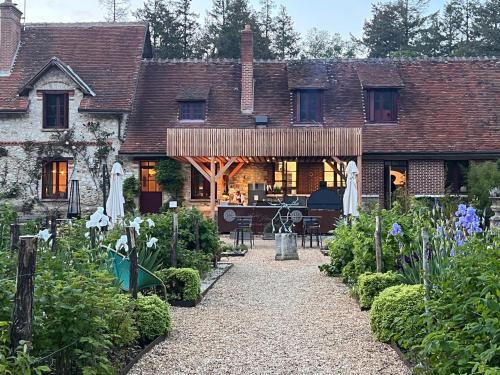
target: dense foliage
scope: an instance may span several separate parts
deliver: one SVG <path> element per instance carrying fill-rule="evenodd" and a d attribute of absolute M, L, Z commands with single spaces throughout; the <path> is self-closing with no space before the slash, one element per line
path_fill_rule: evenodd
<path fill-rule="evenodd" d="M 488 242 L 478 238 L 474 238 L 467 242 L 453 260 L 453 266 L 445 270 L 442 278 L 434 283 L 429 308 L 431 313 L 425 322 L 432 327 L 419 348 L 421 356 L 432 374 L 446 375 L 455 373 L 460 374 L 500 374 L 500 236 L 492 236 Z"/>
<path fill-rule="evenodd" d="M 147 339 L 151 340 L 161 335 L 164 335 L 168 333 L 171 327 L 170 308 L 168 304 L 156 295 L 146 296 L 139 295 L 136 304 L 136 316 L 139 329 L 142 335 Z"/>
<path fill-rule="evenodd" d="M 375 338 L 380 341 L 387 342 L 393 341 L 398 343 L 403 349 L 409 349 L 413 343 L 421 337 L 425 327 L 421 324 L 419 319 L 414 319 L 424 313 L 424 290 L 422 285 L 396 285 L 383 290 L 374 301 L 369 314 L 370 318 L 370 324 L 374 333 Z"/>
<path fill-rule="evenodd" d="M 157 276 L 161 278 L 166 286 L 169 300 L 190 301 L 197 301 L 200 297 L 200 293 L 201 283 L 200 276 L 198 271 L 190 268 L 170 268 L 156 272 Z"/>
<path fill-rule="evenodd" d="M 500 159 L 495 162 L 490 161 L 479 163 L 474 163 L 470 165 L 467 175 L 468 189 L 470 196 L 470 198 L 476 200 L 478 209 L 487 211 L 488 216 L 492 215 L 492 211 L 490 209 L 491 203 L 490 194 L 490 190 L 496 187 L 500 187 Z"/>
<path fill-rule="evenodd" d="M 360 305 L 363 308 L 369 309 L 371 306 L 375 297 L 379 295 L 380 292 L 389 287 L 398 285 L 404 283 L 404 278 L 399 274 L 392 271 L 385 273 L 366 273 L 359 276 L 357 283 L 354 289 L 357 296 L 358 296 Z"/>
<path fill-rule="evenodd" d="M 171 195 L 174 199 L 178 201 L 181 199 L 184 182 L 184 174 L 182 168 L 182 164 L 176 160 L 168 158 L 168 159 L 160 160 L 156 165 L 155 169 L 156 173 L 156 180 L 162 188 L 164 190 Z"/>
<path fill-rule="evenodd" d="M 342 276 L 344 281 L 354 286 L 354 294 L 358 296 L 362 307 L 368 308 L 371 302 L 370 321 L 377 340 L 397 343 L 419 370 L 427 374 L 497 374 L 500 368 L 500 348 L 497 343 L 500 339 L 500 233 L 487 230 L 479 214 L 474 207 L 456 203 L 448 197 L 438 202 L 430 201 L 412 202 L 405 211 L 397 205 L 391 210 L 375 210 L 370 213 L 364 213 L 350 226 L 345 222 L 340 223 L 334 231 L 330 246 L 331 263 L 321 268 L 332 276 Z M 385 270 L 392 270 L 387 273 L 375 273 L 374 239 L 373 234 L 376 214 L 381 216 L 382 232 L 382 248 Z M 427 248 L 423 251 L 422 242 L 428 236 Z"/>

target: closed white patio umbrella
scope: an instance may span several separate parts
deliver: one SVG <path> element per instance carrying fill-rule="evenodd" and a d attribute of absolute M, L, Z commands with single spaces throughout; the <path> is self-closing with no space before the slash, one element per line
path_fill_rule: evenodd
<path fill-rule="evenodd" d="M 109 195 L 106 204 L 106 212 L 109 217 L 112 224 L 116 224 L 117 220 L 124 217 L 124 204 L 125 202 L 123 194 L 123 179 L 124 173 L 121 164 L 117 162 L 115 162 L 112 167 L 110 179 L 110 186 Z"/>
<path fill-rule="evenodd" d="M 359 216 L 358 207 L 357 176 L 359 172 L 355 162 L 354 161 L 350 161 L 347 166 L 346 170 L 347 180 L 347 185 L 344 193 L 343 200 L 343 210 L 345 216 L 350 215 L 355 217 Z"/>

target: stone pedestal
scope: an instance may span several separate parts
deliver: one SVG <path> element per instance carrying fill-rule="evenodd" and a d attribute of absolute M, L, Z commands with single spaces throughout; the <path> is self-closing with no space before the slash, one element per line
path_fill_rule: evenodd
<path fill-rule="evenodd" d="M 500 197 L 490 197 L 492 201 L 492 203 L 491 208 L 495 215 L 490 218 L 490 228 L 492 229 L 496 229 L 500 230 Z"/>
<path fill-rule="evenodd" d="M 297 249 L 297 233 L 275 233 L 276 249 L 276 253 L 275 260 L 299 260 Z"/>

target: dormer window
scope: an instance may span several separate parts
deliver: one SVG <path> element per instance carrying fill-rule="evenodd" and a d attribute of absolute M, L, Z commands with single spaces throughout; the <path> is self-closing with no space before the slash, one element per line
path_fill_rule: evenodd
<path fill-rule="evenodd" d="M 296 121 L 299 123 L 316 123 L 321 124 L 323 121 L 323 90 L 318 90 L 309 89 L 307 90 L 296 90 Z"/>
<path fill-rule="evenodd" d="M 205 101 L 188 101 L 184 102 L 179 102 L 179 120 L 190 121 L 201 121 L 205 120 Z"/>
<path fill-rule="evenodd" d="M 69 96 L 68 92 L 43 92 L 43 129 L 63 129 L 68 128 L 68 110 Z"/>
<path fill-rule="evenodd" d="M 398 114 L 398 110 L 399 94 L 397 89 L 369 89 L 366 94 L 366 120 L 371 123 L 388 123 L 397 122 Z"/>

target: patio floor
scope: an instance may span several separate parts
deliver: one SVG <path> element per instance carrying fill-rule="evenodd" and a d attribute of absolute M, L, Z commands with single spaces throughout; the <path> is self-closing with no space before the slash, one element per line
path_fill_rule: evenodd
<path fill-rule="evenodd" d="M 319 273 L 318 266 L 328 260 L 317 248 L 299 249 L 300 261 L 274 261 L 274 241 L 265 241 L 258 239 L 255 246 L 243 258 L 230 258 L 236 265 L 221 278 L 198 306 L 194 308 L 172 308 L 174 330 L 170 336 L 149 353 L 130 371 L 130 375 L 173 374 L 384 374 L 404 375 L 412 373 L 388 345 L 374 342 L 369 326 L 367 313 L 361 311 L 355 302 L 348 294 L 348 288 L 339 281 Z"/>

